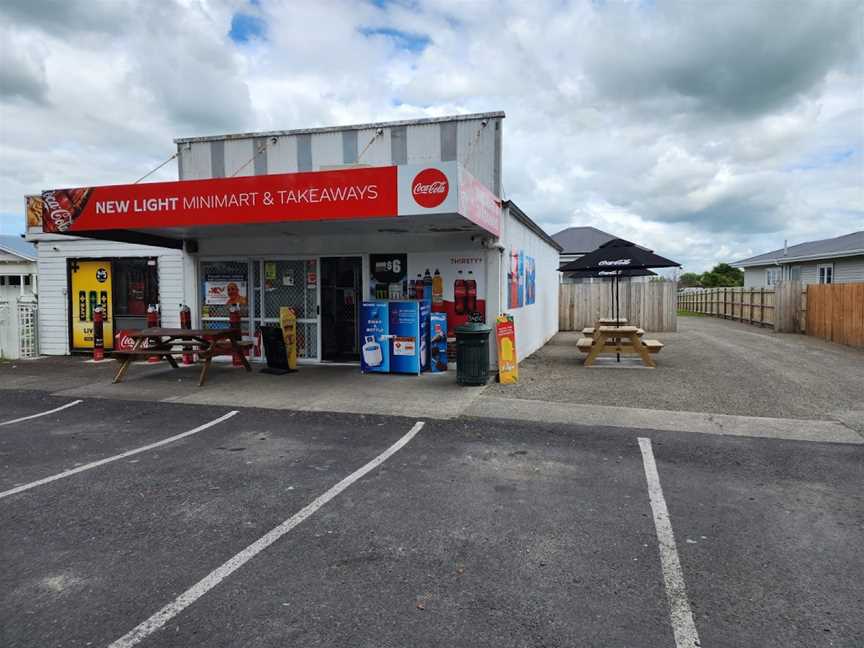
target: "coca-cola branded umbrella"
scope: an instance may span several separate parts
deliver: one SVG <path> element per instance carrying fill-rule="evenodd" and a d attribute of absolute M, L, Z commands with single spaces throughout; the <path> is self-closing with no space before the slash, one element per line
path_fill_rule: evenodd
<path fill-rule="evenodd" d="M 650 268 L 675 267 L 680 267 L 679 263 L 656 254 L 651 250 L 644 248 L 624 239 L 614 239 L 602 245 L 594 251 L 560 267 L 559 271 L 570 272 L 581 272 L 586 271 L 599 273 L 595 276 L 607 276 L 600 273 L 612 272 L 613 282 L 612 290 L 614 294 L 613 316 L 617 328 L 620 317 L 619 294 L 619 280 L 621 276 L 640 276 L 636 274 L 626 274 L 641 271 L 646 271 Z"/>

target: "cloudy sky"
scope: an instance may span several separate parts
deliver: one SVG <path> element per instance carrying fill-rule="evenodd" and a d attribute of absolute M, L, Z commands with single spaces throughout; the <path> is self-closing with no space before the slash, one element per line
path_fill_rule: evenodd
<path fill-rule="evenodd" d="M 23 196 L 49 187 L 127 183 L 137 179 L 174 153 L 173 137 L 256 130 L 287 129 L 504 109 L 504 192 L 552 234 L 570 225 L 592 225 L 658 250 L 694 271 L 789 244 L 864 230 L 864 0 L 678 2 L 431 0 L 311 0 L 4 0 L 0 5 L 0 234 L 23 230 Z M 151 179 L 176 179 L 174 162 Z"/>

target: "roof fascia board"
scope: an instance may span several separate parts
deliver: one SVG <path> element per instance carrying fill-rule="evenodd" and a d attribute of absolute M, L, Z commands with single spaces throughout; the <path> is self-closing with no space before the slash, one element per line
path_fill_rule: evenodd
<path fill-rule="evenodd" d="M 26 260 L 29 261 L 36 261 L 37 257 L 22 253 L 18 250 L 8 247 L 0 243 L 0 251 L 2 251 Z"/>
<path fill-rule="evenodd" d="M 864 255 L 864 248 L 845 251 L 818 254 L 797 256 L 779 257 L 772 259 L 750 262 L 737 262 L 730 265 L 737 267 L 754 267 L 778 265 L 791 262 L 839 258 L 844 257 Z"/>

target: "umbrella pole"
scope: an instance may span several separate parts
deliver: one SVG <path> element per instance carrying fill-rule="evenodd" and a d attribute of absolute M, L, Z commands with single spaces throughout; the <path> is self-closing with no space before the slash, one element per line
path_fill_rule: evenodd
<path fill-rule="evenodd" d="M 619 276 L 617 272 L 614 279 L 615 287 L 615 313 L 613 316 L 615 319 L 615 326 L 618 327 L 620 322 L 619 323 L 620 313 L 619 296 L 620 292 L 619 283 Z M 620 353 L 616 351 L 616 362 L 620 363 Z M 619 345 L 620 343 L 620 337 L 619 339 Z"/>

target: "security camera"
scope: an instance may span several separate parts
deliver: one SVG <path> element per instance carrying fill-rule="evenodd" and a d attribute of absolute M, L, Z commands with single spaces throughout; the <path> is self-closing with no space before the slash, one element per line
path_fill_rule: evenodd
<path fill-rule="evenodd" d="M 278 138 L 274 136 L 274 137 L 271 138 L 271 144 L 275 144 L 274 145 L 278 142 Z"/>
<path fill-rule="evenodd" d="M 486 127 L 488 124 L 488 120 L 485 119 L 481 121 L 481 125 L 482 127 Z"/>
<path fill-rule="evenodd" d="M 383 135 L 384 131 L 384 129 L 379 127 L 379 128 L 376 129 L 376 135 Z"/>

